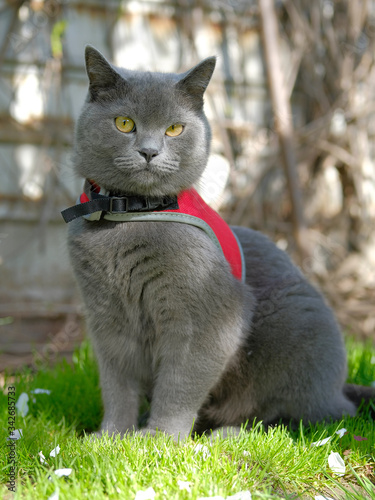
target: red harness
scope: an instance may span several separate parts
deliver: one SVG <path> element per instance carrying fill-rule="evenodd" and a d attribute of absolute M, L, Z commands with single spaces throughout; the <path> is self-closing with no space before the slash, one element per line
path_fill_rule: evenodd
<path fill-rule="evenodd" d="M 241 245 L 237 238 L 229 226 L 201 197 L 193 187 L 180 193 L 177 197 L 178 209 L 170 209 L 168 208 L 155 211 L 130 211 L 115 213 L 108 211 L 93 211 L 83 215 L 87 220 L 98 220 L 102 218 L 120 222 L 129 221 L 171 221 L 185 223 L 196 226 L 205 231 L 211 239 L 222 251 L 231 268 L 233 274 L 237 279 L 245 281 L 245 264 Z M 101 191 L 100 187 L 91 181 L 85 183 L 85 192 L 79 197 L 79 204 L 85 204 L 92 201 L 91 193 L 98 195 Z"/>
<path fill-rule="evenodd" d="M 179 210 L 168 210 L 168 212 L 173 213 L 187 214 L 202 220 L 213 230 L 219 242 L 224 255 L 231 267 L 232 274 L 241 281 L 243 275 L 242 271 L 244 266 L 242 255 L 242 249 L 237 238 L 232 231 L 228 224 L 221 218 L 219 214 L 208 205 L 197 192 L 194 188 L 184 191 L 178 195 Z"/>

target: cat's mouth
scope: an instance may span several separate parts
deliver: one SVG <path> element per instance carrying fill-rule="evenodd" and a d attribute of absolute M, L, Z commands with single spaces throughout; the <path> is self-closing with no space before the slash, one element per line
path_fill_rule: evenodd
<path fill-rule="evenodd" d="M 117 191 L 150 196 L 157 196 L 174 194 L 181 190 L 181 182 L 179 174 L 181 170 L 179 156 L 173 154 L 173 158 L 167 155 L 163 155 L 148 162 L 142 161 L 130 154 L 129 155 L 119 156 L 113 159 L 113 163 L 115 171 L 112 180 L 115 185 Z M 110 190 L 113 191 L 114 186 L 112 185 Z M 182 187 L 185 187 L 185 182 Z"/>

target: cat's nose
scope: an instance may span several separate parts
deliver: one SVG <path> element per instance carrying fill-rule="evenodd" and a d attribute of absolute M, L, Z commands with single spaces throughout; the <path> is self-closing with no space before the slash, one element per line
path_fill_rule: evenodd
<path fill-rule="evenodd" d="M 153 158 L 159 154 L 159 151 L 155 149 L 149 148 L 144 148 L 138 151 L 140 155 L 144 157 L 147 161 L 148 162 L 150 162 Z"/>

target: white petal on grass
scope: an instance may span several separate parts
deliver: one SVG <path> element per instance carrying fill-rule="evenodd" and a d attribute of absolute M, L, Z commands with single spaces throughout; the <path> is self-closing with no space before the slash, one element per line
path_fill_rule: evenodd
<path fill-rule="evenodd" d="M 63 469 L 58 469 L 54 471 L 54 474 L 59 477 L 68 476 L 72 473 L 72 469 L 70 468 L 61 468 Z"/>
<path fill-rule="evenodd" d="M 153 500 L 156 494 L 153 488 L 151 487 L 144 491 L 141 490 L 137 491 L 135 498 L 135 500 Z"/>
<path fill-rule="evenodd" d="M 225 499 L 228 500 L 252 500 L 252 496 L 250 492 L 251 491 L 242 491 L 235 494 L 236 495 L 229 496 Z"/>
<path fill-rule="evenodd" d="M 42 452 L 41 450 L 38 454 L 40 458 L 40 461 L 42 464 L 47 463 L 45 459 L 45 457 Z"/>
<path fill-rule="evenodd" d="M 343 476 L 345 473 L 346 468 L 343 460 L 339 453 L 335 452 L 331 452 L 331 453 L 328 458 L 328 462 L 329 466 L 331 469 L 336 475 Z"/>
<path fill-rule="evenodd" d="M 178 480 L 177 483 L 179 487 L 180 490 L 185 490 L 189 493 L 191 493 L 190 483 L 186 481 Z"/>
<path fill-rule="evenodd" d="M 15 429 L 7 439 L 8 440 L 17 440 L 22 438 L 23 437 L 23 433 L 22 429 Z"/>
<path fill-rule="evenodd" d="M 29 410 L 28 404 L 29 398 L 29 397 L 27 393 L 21 393 L 15 405 L 19 413 L 22 417 L 26 416 Z"/>
<path fill-rule="evenodd" d="M 334 437 L 332 436 L 330 436 L 322 440 L 320 440 L 316 442 L 311 443 L 311 446 L 316 446 L 316 447 L 325 445 L 326 444 Z M 336 431 L 335 434 L 339 435 L 340 438 L 343 437 L 344 433 L 345 435 L 347 431 L 347 429 L 343 428 Z"/>
<path fill-rule="evenodd" d="M 53 494 L 48 497 L 48 500 L 59 500 L 59 492 L 57 491 L 56 490 Z"/>
<path fill-rule="evenodd" d="M 52 457 L 56 457 L 60 452 L 60 447 L 58 444 L 57 447 L 53 449 L 50 453 L 51 458 Z"/>
<path fill-rule="evenodd" d="M 38 389 L 35 389 L 31 391 L 29 391 L 33 394 L 46 394 L 50 395 L 51 393 L 51 391 L 50 390 L 37 388 Z"/>
<path fill-rule="evenodd" d="M 337 429 L 336 434 L 339 435 L 340 438 L 344 436 L 347 432 L 347 429 L 343 428 L 338 430 Z"/>
<path fill-rule="evenodd" d="M 322 440 L 321 440 L 311 443 L 311 446 L 313 446 L 317 447 L 322 446 L 329 442 L 332 438 L 332 436 L 330 436 L 326 438 Z"/>
<path fill-rule="evenodd" d="M 207 446 L 201 444 L 197 444 L 194 449 L 194 453 L 195 455 L 199 453 L 200 454 L 202 455 L 204 460 L 208 460 L 207 459 L 211 454 Z"/>

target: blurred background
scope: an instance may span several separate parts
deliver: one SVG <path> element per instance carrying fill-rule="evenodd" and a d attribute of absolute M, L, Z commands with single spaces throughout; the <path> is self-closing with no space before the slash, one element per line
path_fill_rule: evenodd
<path fill-rule="evenodd" d="M 198 187 L 204 197 L 229 223 L 261 230 L 290 255 L 315 284 L 321 288 L 347 334 L 375 339 L 375 0 L 279 0 L 134 0 L 130 1 L 68 0 L 0 0 L 0 370 L 52 361 L 70 353 L 83 336 L 81 309 L 66 251 L 66 228 L 59 211 L 75 203 L 83 182 L 74 176 L 70 159 L 74 125 L 87 91 L 87 78 L 84 66 L 84 46 L 90 42 L 115 64 L 132 69 L 183 72 L 207 56 L 218 55 L 218 65 L 206 94 L 205 108 L 213 130 L 212 153 L 208 168 Z"/>

